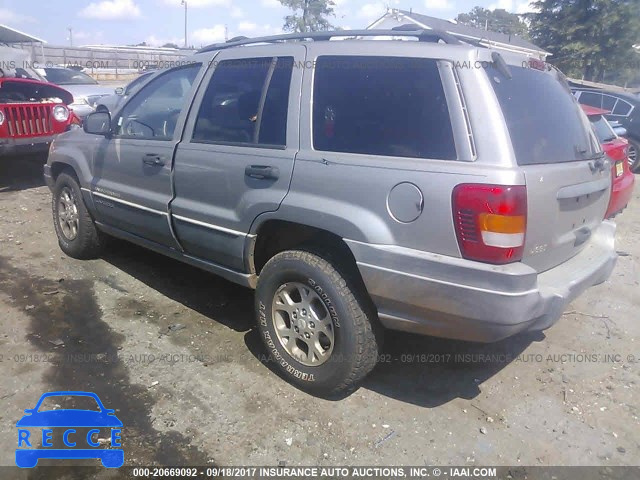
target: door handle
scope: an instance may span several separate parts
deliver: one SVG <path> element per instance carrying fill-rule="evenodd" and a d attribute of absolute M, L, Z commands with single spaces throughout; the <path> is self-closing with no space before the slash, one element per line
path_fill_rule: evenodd
<path fill-rule="evenodd" d="M 150 153 L 146 154 L 145 154 L 142 160 L 144 164 L 155 166 L 164 166 L 165 162 L 162 156 L 158 154 Z"/>
<path fill-rule="evenodd" d="M 279 175 L 279 170 L 277 167 L 262 165 L 252 165 L 245 168 L 245 175 L 252 178 L 261 179 L 278 179 Z"/>

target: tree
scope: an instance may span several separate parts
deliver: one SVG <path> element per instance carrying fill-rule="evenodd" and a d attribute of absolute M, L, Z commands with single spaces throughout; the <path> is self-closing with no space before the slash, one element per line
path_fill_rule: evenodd
<path fill-rule="evenodd" d="M 552 53 L 549 60 L 568 75 L 593 81 L 623 84 L 637 75 L 640 56 L 632 46 L 640 42 L 640 20 L 638 0 L 539 0 L 534 3 L 537 13 L 527 14 L 530 24 L 531 37 L 536 44 Z"/>
<path fill-rule="evenodd" d="M 456 17 L 456 21 L 461 24 L 484 30 L 488 30 L 501 33 L 508 35 L 516 35 L 524 38 L 528 38 L 527 27 L 525 22 L 521 19 L 519 15 L 508 12 L 503 9 L 497 9 L 491 10 L 476 6 L 468 13 L 461 13 Z"/>
<path fill-rule="evenodd" d="M 333 0 L 279 0 L 282 5 L 292 10 L 293 14 L 285 16 L 285 22 L 283 29 L 290 32 L 302 32 L 325 31 L 334 28 L 328 21 L 328 17 L 334 16 L 334 12 L 333 8 L 335 4 Z"/>
<path fill-rule="evenodd" d="M 169 42 L 162 45 L 162 48 L 172 48 L 177 49 L 180 47 L 176 44 L 171 42 Z"/>

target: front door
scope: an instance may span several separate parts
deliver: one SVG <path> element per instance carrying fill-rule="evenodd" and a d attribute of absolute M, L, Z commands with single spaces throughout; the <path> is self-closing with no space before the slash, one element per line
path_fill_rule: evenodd
<path fill-rule="evenodd" d="M 191 64 L 185 67 L 169 70 L 155 78 L 134 96 L 129 101 L 112 121 L 112 136 L 102 140 L 94 159 L 94 179 L 92 185 L 92 194 L 96 207 L 98 221 L 152 241 L 168 246 L 176 247 L 168 219 L 168 205 L 172 197 L 171 179 L 170 175 L 175 146 L 179 139 L 186 114 L 184 107 L 193 95 L 195 80 L 201 69 L 201 64 Z"/>

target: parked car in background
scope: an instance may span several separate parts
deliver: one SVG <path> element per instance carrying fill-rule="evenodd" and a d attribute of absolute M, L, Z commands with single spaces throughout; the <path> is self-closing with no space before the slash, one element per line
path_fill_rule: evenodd
<path fill-rule="evenodd" d="M 628 153 L 628 140 L 617 135 L 605 117 L 609 111 L 586 105 L 582 105 L 582 109 L 586 113 L 606 155 L 612 160 L 612 193 L 606 213 L 604 218 L 609 218 L 613 217 L 622 211 L 628 204 L 632 196 L 635 180 L 635 175 L 629 170 Z"/>
<path fill-rule="evenodd" d="M 144 83 L 151 78 L 152 75 L 156 73 L 156 71 L 150 71 L 143 73 L 124 87 L 117 88 L 113 94 L 102 97 L 98 100 L 96 107 L 96 111 L 104 111 L 113 113 L 124 101 L 141 88 Z"/>
<path fill-rule="evenodd" d="M 100 98 L 113 93 L 113 89 L 101 85 L 94 79 L 86 73 L 69 68 L 56 67 L 42 68 L 46 79 L 50 82 L 63 87 L 69 91 L 74 97 L 73 103 L 69 106 L 79 118 L 83 118 L 94 110 Z"/>
<path fill-rule="evenodd" d="M 68 91 L 49 83 L 29 78 L 0 77 L 0 156 L 24 153 L 42 153 L 47 151 L 51 142 L 56 135 L 67 130 L 70 125 L 79 122 L 69 107 L 74 98 Z"/>
<path fill-rule="evenodd" d="M 303 389 L 323 396 L 350 391 L 376 366 L 385 328 L 485 343 L 526 331 L 542 331 L 557 322 L 567 304 L 589 287 L 607 280 L 616 263 L 615 223 L 604 219 L 611 192 L 610 163 L 560 71 L 543 62 L 464 43 L 448 33 L 435 30 L 345 30 L 238 40 L 204 48 L 187 64 L 157 73 L 114 113 L 94 112 L 85 119 L 82 130 L 76 128 L 54 141 L 44 172 L 52 193 L 53 223 L 61 250 L 76 259 L 98 256 L 107 234 L 120 237 L 255 289 L 255 314 L 260 338 L 283 377 Z M 376 36 L 414 36 L 419 42 L 366 40 Z M 472 57 L 487 68 L 456 68 Z M 352 41 L 327 41 L 336 36 L 363 37 Z M 295 65 L 314 64 L 313 76 Z"/>
<path fill-rule="evenodd" d="M 640 146 L 640 98 L 634 94 L 621 93 L 590 88 L 580 88 L 572 87 L 572 91 L 580 103 L 602 109 L 608 111 L 606 118 L 610 121 L 615 122 L 626 129 L 626 136 L 629 141 L 629 146 L 628 159 L 630 170 L 635 173 L 640 172 L 640 158 L 639 154 Z"/>

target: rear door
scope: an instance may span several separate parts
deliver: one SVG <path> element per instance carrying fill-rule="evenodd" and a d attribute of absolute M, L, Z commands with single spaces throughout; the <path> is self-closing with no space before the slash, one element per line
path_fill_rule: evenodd
<path fill-rule="evenodd" d="M 299 45 L 280 45 L 276 57 L 271 46 L 223 51 L 217 56 L 213 70 L 205 79 L 195 101 L 183 140 L 177 147 L 174 171 L 175 198 L 171 204 L 172 219 L 178 239 L 188 254 L 237 270 L 244 270 L 244 246 L 252 222 L 261 213 L 277 210 L 288 190 L 299 143 L 297 120 L 299 116 L 302 68 L 294 68 L 294 63 L 304 62 L 305 48 Z"/>
<path fill-rule="evenodd" d="M 611 179 L 611 168 L 587 119 L 565 83 L 555 71 L 541 71 L 536 69 L 510 66 L 511 78 L 491 68 L 487 71 L 502 109 L 510 135 L 516 159 L 526 178 L 528 210 L 525 248 L 522 262 L 540 271 L 550 269 L 575 255 L 588 244 L 591 236 L 603 220 L 610 197 Z"/>

